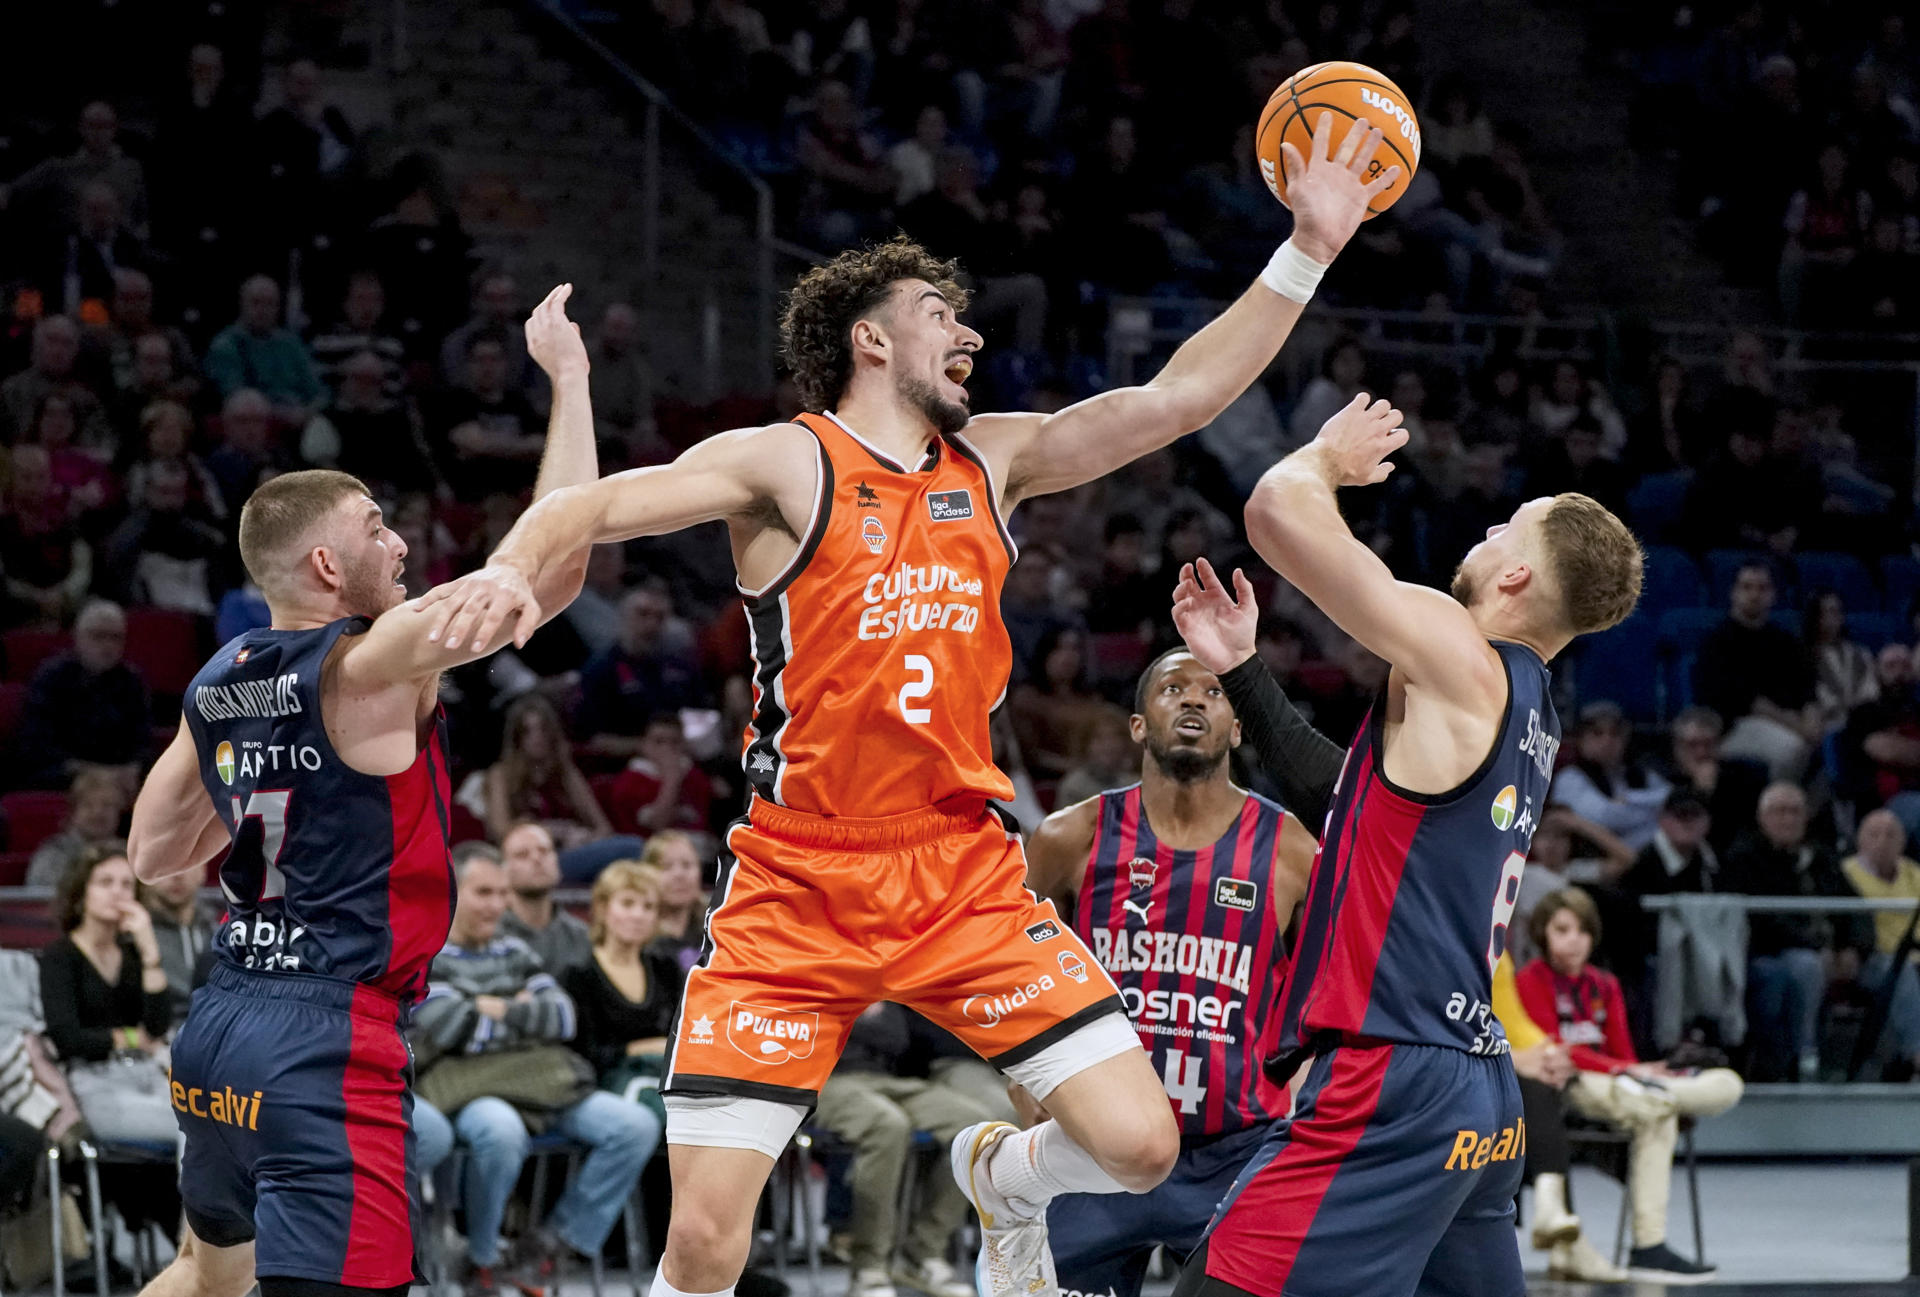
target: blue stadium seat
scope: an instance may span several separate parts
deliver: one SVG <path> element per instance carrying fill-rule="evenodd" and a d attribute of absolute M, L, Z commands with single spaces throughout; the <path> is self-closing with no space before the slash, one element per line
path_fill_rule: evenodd
<path fill-rule="evenodd" d="M 1920 592 L 1920 560 L 1908 555 L 1891 555 L 1881 560 L 1880 570 L 1885 595 L 1883 607 L 1889 612 L 1904 618 L 1909 604 L 1916 592 Z"/>
<path fill-rule="evenodd" d="M 1809 597 L 1816 590 L 1831 589 L 1839 594 L 1849 612 L 1874 610 L 1880 606 L 1880 594 L 1865 564 L 1855 556 L 1846 553 L 1810 551 L 1795 556 L 1799 577 L 1799 589 Z"/>
<path fill-rule="evenodd" d="M 1627 497 L 1628 519 L 1634 530 L 1646 541 L 1661 542 L 1671 539 L 1671 533 L 1682 514 L 1686 495 L 1694 476 L 1692 470 L 1680 470 L 1646 476 L 1630 490 Z"/>
<path fill-rule="evenodd" d="M 1645 576 L 1640 610 L 1653 619 L 1669 609 L 1697 607 L 1709 604 L 1706 587 L 1698 567 L 1684 550 L 1672 546 L 1650 545 L 1646 552 Z"/>
<path fill-rule="evenodd" d="M 1897 613 L 1870 611 L 1865 612 L 1848 612 L 1846 620 L 1848 636 L 1873 654 L 1889 643 L 1905 640 L 1905 619 Z"/>
<path fill-rule="evenodd" d="M 1668 720 L 1694 703 L 1694 677 L 1697 655 L 1691 652 L 1677 655 L 1663 655 L 1658 666 L 1664 705 L 1663 718 Z"/>
<path fill-rule="evenodd" d="M 1604 700 L 1617 702 L 1632 720 L 1649 724 L 1658 718 L 1660 708 L 1654 666 L 1658 642 L 1657 623 L 1652 616 L 1637 612 L 1618 626 L 1581 639 L 1574 671 L 1575 693 L 1580 704 Z"/>
<path fill-rule="evenodd" d="M 1720 608 L 1691 608 L 1669 610 L 1658 618 L 1658 647 L 1663 658 L 1690 657 L 1697 653 L 1708 634 L 1726 618 L 1726 612 Z"/>
<path fill-rule="evenodd" d="M 1764 551 L 1726 548 L 1709 550 L 1705 556 L 1709 586 L 1709 602 L 1723 607 L 1740 568 L 1750 562 L 1763 562 L 1773 573 L 1779 602 L 1786 603 L 1793 585 L 1776 557 Z"/>

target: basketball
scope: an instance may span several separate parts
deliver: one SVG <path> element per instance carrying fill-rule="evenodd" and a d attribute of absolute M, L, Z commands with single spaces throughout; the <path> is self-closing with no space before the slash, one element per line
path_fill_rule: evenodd
<path fill-rule="evenodd" d="M 1335 61 L 1311 65 L 1298 71 L 1275 90 L 1260 115 L 1255 136 L 1256 157 L 1269 188 L 1283 204 L 1287 204 L 1287 179 L 1281 151 L 1282 142 L 1291 142 L 1304 160 L 1310 155 L 1313 128 L 1324 110 L 1333 113 L 1332 150 L 1337 151 L 1351 121 L 1364 116 L 1385 135 L 1369 166 L 1369 179 L 1397 162 L 1403 174 L 1371 201 L 1366 220 L 1388 210 L 1406 190 L 1419 163 L 1421 145 L 1419 125 L 1406 96 L 1394 82 L 1376 70 L 1355 62 Z"/>

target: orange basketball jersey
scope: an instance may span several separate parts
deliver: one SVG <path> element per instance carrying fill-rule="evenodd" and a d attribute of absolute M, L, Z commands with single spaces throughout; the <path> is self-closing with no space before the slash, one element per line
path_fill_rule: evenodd
<path fill-rule="evenodd" d="M 761 591 L 741 590 L 752 632 L 755 709 L 744 738 L 743 764 L 748 782 L 759 796 L 795 810 L 823 816 L 883 817 L 919 811 L 954 797 L 1011 799 L 1012 784 L 993 764 L 987 718 L 1005 695 L 1012 652 L 999 607 L 1001 588 L 1016 551 L 999 515 L 997 493 L 983 456 L 961 435 L 937 439 L 917 468 L 895 463 L 831 415 L 803 414 L 797 419 L 819 442 L 819 484 L 813 515 L 790 566 Z"/>

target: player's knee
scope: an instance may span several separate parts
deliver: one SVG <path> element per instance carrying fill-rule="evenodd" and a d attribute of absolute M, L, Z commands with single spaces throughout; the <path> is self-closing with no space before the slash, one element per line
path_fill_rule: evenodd
<path fill-rule="evenodd" d="M 1178 1128 L 1168 1110 L 1143 1114 L 1131 1120 L 1115 1123 L 1097 1156 L 1103 1168 L 1130 1192 L 1143 1193 L 1159 1185 L 1171 1173 L 1180 1149 Z"/>
<path fill-rule="evenodd" d="M 667 1262 L 675 1277 L 675 1286 L 685 1288 L 680 1279 L 701 1275 L 730 1273 L 736 1275 L 744 1268 L 751 1239 L 751 1219 L 701 1196 L 683 1196 L 675 1201 L 669 1228 L 666 1252 Z M 728 1286 L 724 1280 L 718 1287 Z"/>

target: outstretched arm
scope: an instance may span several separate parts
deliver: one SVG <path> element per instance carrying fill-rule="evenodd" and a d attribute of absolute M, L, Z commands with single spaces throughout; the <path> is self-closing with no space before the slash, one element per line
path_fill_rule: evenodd
<path fill-rule="evenodd" d="M 1371 198 L 1399 179 L 1399 167 L 1390 167 L 1369 184 L 1362 179 L 1383 134 L 1363 118 L 1353 123 L 1335 150 L 1331 113 L 1322 113 L 1306 160 L 1290 145 L 1282 146 L 1295 231 L 1260 278 L 1234 304 L 1185 342 L 1156 376 L 1144 385 L 1102 393 L 1051 415 L 984 416 L 968 426 L 990 456 L 1005 465 L 1005 506 L 1024 498 L 1064 490 L 1099 477 L 1151 451 L 1210 424 L 1265 371 L 1299 319 L 1318 279 L 1364 219 Z"/>
<path fill-rule="evenodd" d="M 1066 920 L 1071 922 L 1077 889 L 1086 868 L 1096 828 L 1100 799 L 1094 797 L 1050 814 L 1032 834 L 1024 847 L 1028 870 L 1027 887 L 1038 896 L 1054 902 Z"/>
<path fill-rule="evenodd" d="M 220 818 L 201 781 L 194 745 L 184 715 L 175 737 L 155 763 L 144 782 L 133 808 L 127 856 L 137 878 L 149 883 L 163 877 L 202 868 L 231 841 L 227 826 Z"/>
<path fill-rule="evenodd" d="M 1404 673 L 1408 683 L 1462 704 L 1505 695 L 1505 678 L 1501 662 L 1462 605 L 1440 590 L 1398 581 L 1377 554 L 1351 534 L 1336 505 L 1336 487 L 1383 482 L 1393 469 L 1383 459 L 1407 441 L 1400 413 L 1383 400 L 1368 404 L 1364 393 L 1327 421 L 1314 441 L 1280 461 L 1262 477 L 1245 509 L 1248 538 L 1257 552 L 1357 641 Z"/>

